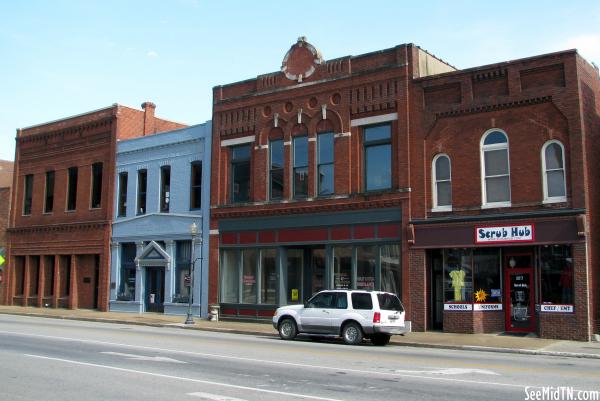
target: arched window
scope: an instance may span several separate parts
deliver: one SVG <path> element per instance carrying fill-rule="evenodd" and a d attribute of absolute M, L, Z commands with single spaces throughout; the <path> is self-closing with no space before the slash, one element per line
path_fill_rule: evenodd
<path fill-rule="evenodd" d="M 486 132 L 481 139 L 481 160 L 482 182 L 482 207 L 503 207 L 510 206 L 511 199 L 510 184 L 509 150 L 508 137 L 503 131 L 497 129 L 493 129 Z"/>
<path fill-rule="evenodd" d="M 434 157 L 432 164 L 433 203 L 433 211 L 440 211 L 451 210 L 452 206 L 451 170 L 450 158 L 444 154 L 439 154 Z"/>
<path fill-rule="evenodd" d="M 564 161 L 564 148 L 561 142 L 553 141 L 546 142 L 542 148 L 543 191 L 544 189 L 544 202 L 562 202 L 566 201 L 565 166 Z"/>

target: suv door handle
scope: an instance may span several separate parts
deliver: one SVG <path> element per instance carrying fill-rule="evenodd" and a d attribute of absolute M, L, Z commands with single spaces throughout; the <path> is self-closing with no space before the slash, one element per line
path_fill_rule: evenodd
<path fill-rule="evenodd" d="M 329 311 L 325 310 L 324 308 L 322 311 L 328 314 L 329 314 Z"/>

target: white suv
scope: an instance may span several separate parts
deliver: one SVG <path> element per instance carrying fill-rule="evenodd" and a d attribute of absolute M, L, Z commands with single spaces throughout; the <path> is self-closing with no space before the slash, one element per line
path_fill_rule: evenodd
<path fill-rule="evenodd" d="M 273 325 L 278 331 L 281 338 L 285 340 L 292 340 L 299 334 L 307 334 L 313 336 L 341 336 L 347 344 L 360 344 L 364 338 L 369 338 L 374 345 L 387 345 L 392 334 L 403 334 L 411 330 L 405 324 L 405 314 L 403 305 L 395 294 L 377 291 L 353 290 L 326 290 L 316 294 L 303 305 L 289 305 L 278 308 L 273 317 Z"/>

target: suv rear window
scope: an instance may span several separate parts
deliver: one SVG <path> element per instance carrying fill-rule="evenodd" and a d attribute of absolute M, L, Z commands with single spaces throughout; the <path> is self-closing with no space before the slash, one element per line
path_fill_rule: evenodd
<path fill-rule="evenodd" d="M 372 301 L 371 294 L 367 293 L 352 293 L 351 296 L 352 301 L 353 309 L 358 310 L 369 310 L 373 309 L 373 305 Z"/>
<path fill-rule="evenodd" d="M 377 294 L 378 299 L 381 310 L 391 310 L 403 312 L 404 309 L 398 297 L 392 294 Z"/>

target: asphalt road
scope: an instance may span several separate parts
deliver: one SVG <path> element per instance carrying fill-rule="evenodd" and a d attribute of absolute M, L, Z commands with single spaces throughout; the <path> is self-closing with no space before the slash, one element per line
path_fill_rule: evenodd
<path fill-rule="evenodd" d="M 142 401 L 161 400 L 195 401 L 206 400 L 236 401 L 243 400 L 526 400 L 525 390 L 540 390 L 544 386 L 565 386 L 580 390 L 600 390 L 600 360 L 431 349 L 394 346 L 376 347 L 366 343 L 362 346 L 347 346 L 340 342 L 282 341 L 277 338 L 183 330 L 179 328 L 161 328 L 4 315 L 0 315 L 0 400 L 138 400 Z"/>

